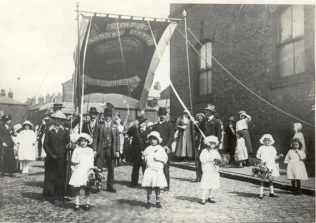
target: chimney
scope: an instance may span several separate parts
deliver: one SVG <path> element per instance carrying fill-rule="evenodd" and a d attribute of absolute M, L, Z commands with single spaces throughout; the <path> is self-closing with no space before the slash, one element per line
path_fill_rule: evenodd
<path fill-rule="evenodd" d="M 36 97 L 35 96 L 31 98 L 31 105 L 35 105 L 36 103 Z"/>
<path fill-rule="evenodd" d="M 40 95 L 38 98 L 38 104 L 44 104 L 45 102 L 45 100 L 44 96 Z"/>
<path fill-rule="evenodd" d="M 161 86 L 159 81 L 158 81 L 154 83 L 154 89 L 157 90 L 161 90 Z"/>
<path fill-rule="evenodd" d="M 8 93 L 8 97 L 12 99 L 13 99 L 13 91 L 10 89 Z"/>
<path fill-rule="evenodd" d="M 6 95 L 6 93 L 4 89 L 1 89 L 1 91 L 0 96 L 5 97 Z"/>
<path fill-rule="evenodd" d="M 52 96 L 51 95 L 47 93 L 45 99 L 46 104 L 47 103 L 51 103 Z"/>

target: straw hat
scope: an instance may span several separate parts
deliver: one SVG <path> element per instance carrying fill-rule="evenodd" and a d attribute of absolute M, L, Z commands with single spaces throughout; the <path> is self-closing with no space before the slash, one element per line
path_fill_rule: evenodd
<path fill-rule="evenodd" d="M 77 143 L 79 139 L 83 138 L 87 140 L 88 142 L 88 144 L 92 144 L 93 140 L 91 136 L 86 133 L 80 133 L 77 137 L 77 141 L 76 139 Z"/>
<path fill-rule="evenodd" d="M 218 137 L 212 135 L 207 137 L 206 137 L 204 141 L 206 143 L 204 144 L 215 143 L 217 146 L 219 144 Z"/>
<path fill-rule="evenodd" d="M 247 114 L 246 111 L 242 110 L 238 112 L 240 113 L 238 114 L 242 115 Z"/>
<path fill-rule="evenodd" d="M 51 117 L 52 118 L 54 119 L 67 120 L 66 116 L 65 115 L 61 110 L 58 110 L 52 114 Z"/>
<path fill-rule="evenodd" d="M 33 129 L 33 124 L 28 120 L 24 121 L 24 122 L 22 126 L 24 127 L 25 125 L 29 125 L 31 129 L 32 127 Z"/>
<path fill-rule="evenodd" d="M 160 144 L 162 141 L 162 139 L 159 133 L 160 132 L 154 131 L 153 131 L 149 133 L 147 137 L 147 138 L 151 137 L 155 137 L 158 141 Z"/>
<path fill-rule="evenodd" d="M 265 134 L 259 139 L 261 140 L 259 140 L 261 144 L 264 144 L 264 140 L 267 139 L 269 139 L 271 143 L 272 146 L 275 142 L 271 134 Z"/>
<path fill-rule="evenodd" d="M 206 110 L 207 110 L 215 112 L 215 106 L 211 104 L 207 104 L 207 106 L 203 109 Z"/>
<path fill-rule="evenodd" d="M 202 117 L 204 118 L 206 116 L 202 113 L 197 113 L 196 116 L 197 117 L 201 116 Z"/>

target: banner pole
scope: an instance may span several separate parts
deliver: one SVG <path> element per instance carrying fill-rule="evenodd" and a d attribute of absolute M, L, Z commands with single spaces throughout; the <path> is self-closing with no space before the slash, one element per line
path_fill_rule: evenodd
<path fill-rule="evenodd" d="M 92 21 L 92 17 L 91 15 L 88 28 L 88 32 L 86 37 L 85 46 L 83 54 L 83 62 L 81 75 L 82 81 L 81 86 L 82 84 L 81 91 L 81 101 L 80 118 L 80 128 L 79 132 L 81 133 L 83 124 L 83 115 L 84 97 L 84 84 L 85 66 L 85 59 L 89 37 L 91 26 Z"/>

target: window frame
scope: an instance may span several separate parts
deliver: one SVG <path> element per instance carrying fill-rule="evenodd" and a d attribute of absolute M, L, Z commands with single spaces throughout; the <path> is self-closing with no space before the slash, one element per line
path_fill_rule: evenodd
<path fill-rule="evenodd" d="M 197 59 L 198 66 L 196 67 L 198 67 L 195 77 L 196 75 L 196 80 L 197 82 L 196 87 L 197 85 L 196 95 L 197 101 L 201 101 L 210 100 L 211 97 L 212 99 L 213 93 L 213 83 L 212 85 L 214 71 L 212 67 L 213 65 L 211 67 L 207 67 L 207 64 L 206 67 L 208 68 L 201 68 L 201 56 L 198 55 L 198 61 Z M 200 81 L 200 75 L 204 72 L 211 72 L 211 93 L 206 92 L 208 93 L 201 95 L 200 92 L 200 86 L 201 88 Z M 202 44 L 202 45 L 195 46 L 196 50 L 197 48 L 200 54 L 203 46 L 206 46 L 207 43 L 211 43 L 211 49 L 212 53 L 211 57 L 213 54 L 213 41 L 209 39 L 204 39 L 199 42 Z M 208 90 L 208 84 L 207 86 L 207 92 Z M 207 76 L 208 78 L 208 73 Z"/>
<path fill-rule="evenodd" d="M 295 73 L 295 43 L 302 40 L 304 41 L 304 48 L 305 46 L 305 8 L 303 4 L 304 16 L 304 35 L 301 35 L 293 38 L 293 22 L 291 22 L 291 38 L 289 38 L 281 42 L 281 29 L 280 31 L 281 25 L 281 16 L 283 12 L 289 8 L 291 8 L 291 17 L 293 20 L 293 6 L 295 5 L 285 5 L 287 6 L 280 7 L 280 9 L 276 11 L 276 18 L 275 16 L 276 24 L 276 53 L 276 67 L 277 75 L 279 79 L 285 79 L 290 78 L 296 76 L 300 76 L 306 73 L 306 57 L 305 48 L 304 51 L 304 71 L 302 72 Z M 294 73 L 288 75 L 282 76 L 280 72 L 280 56 L 281 48 L 289 44 L 294 44 L 293 49 L 293 67 Z"/>

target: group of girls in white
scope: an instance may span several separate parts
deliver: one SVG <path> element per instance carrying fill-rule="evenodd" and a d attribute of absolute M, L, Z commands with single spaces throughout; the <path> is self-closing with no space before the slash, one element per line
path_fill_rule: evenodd
<path fill-rule="evenodd" d="M 142 187 L 146 188 L 147 192 L 147 199 L 146 208 L 150 209 L 153 205 L 151 202 L 151 197 L 153 190 L 155 194 L 155 204 L 156 208 L 162 208 L 160 197 L 160 190 L 168 185 L 163 170 L 164 165 L 167 161 L 168 157 L 164 149 L 161 145 L 162 139 L 160 135 L 157 131 L 153 131 L 147 135 L 150 144 L 143 152 L 143 158 L 146 163 L 146 169 L 143 176 Z M 90 207 L 88 182 L 89 174 L 93 169 L 94 151 L 88 146 L 92 143 L 92 139 L 88 134 L 82 133 L 78 135 L 77 146 L 73 152 L 71 161 L 73 166 L 73 172 L 69 184 L 75 188 L 76 195 L 75 200 L 75 210 L 80 209 L 80 191 L 84 189 L 86 201 L 84 207 L 87 211 Z M 216 203 L 215 198 L 216 190 L 220 188 L 220 181 L 219 168 L 221 161 L 221 156 L 218 150 L 219 139 L 215 136 L 209 136 L 204 139 L 204 148 L 201 153 L 199 158 L 201 162 L 203 172 L 200 184 L 201 194 L 201 204 L 204 205 L 208 202 L 211 203 Z M 279 196 L 274 192 L 273 182 L 275 178 L 279 177 L 279 169 L 276 160 L 283 158 L 283 154 L 277 154 L 277 150 L 273 145 L 275 142 L 271 134 L 264 134 L 260 139 L 261 146 L 258 148 L 256 156 L 260 161 L 260 165 L 264 171 L 258 176 L 260 177 L 259 198 L 263 200 L 264 194 L 264 183 L 266 180 L 269 182 L 270 196 L 275 198 Z M 303 161 L 306 157 L 305 153 L 302 146 L 301 139 L 293 138 L 290 149 L 285 157 L 284 163 L 288 163 L 287 172 L 287 177 L 292 183 L 294 194 L 301 194 L 301 180 L 307 180 L 308 178 L 305 166 Z"/>

